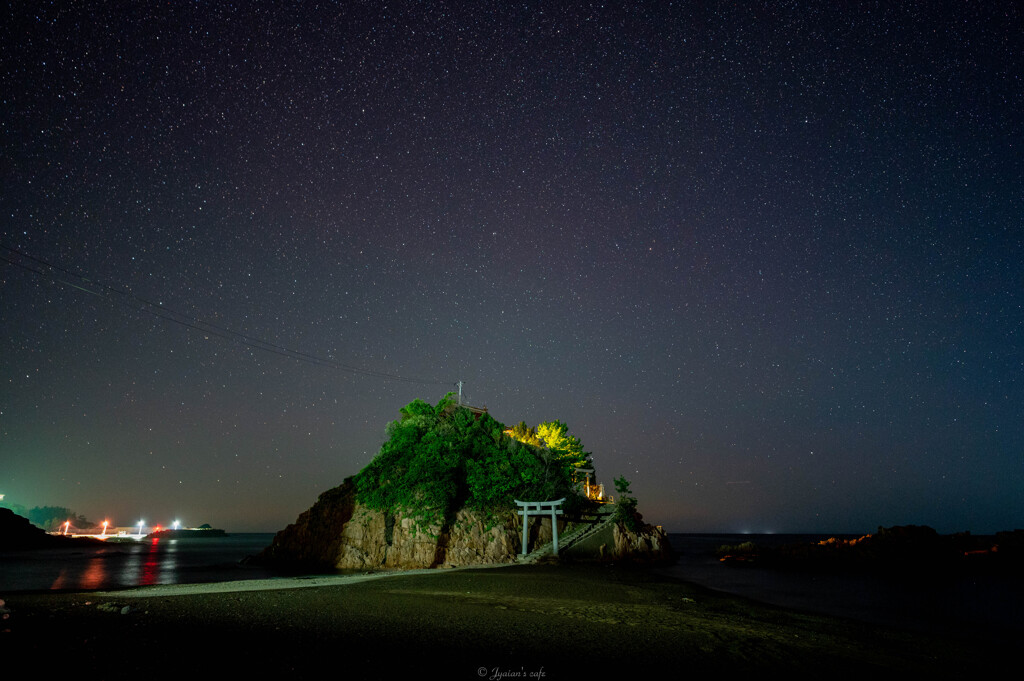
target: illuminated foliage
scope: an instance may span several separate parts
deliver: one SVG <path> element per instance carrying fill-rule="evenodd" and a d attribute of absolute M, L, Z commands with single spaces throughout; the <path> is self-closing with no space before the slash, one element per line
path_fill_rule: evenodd
<path fill-rule="evenodd" d="M 536 429 L 530 428 L 522 421 L 508 431 L 508 435 L 519 442 L 541 448 L 547 448 L 557 460 L 566 466 L 574 468 L 583 468 L 592 466 L 589 453 L 583 451 L 582 445 L 579 439 L 569 434 L 567 425 L 557 420 L 539 424 Z"/>
<path fill-rule="evenodd" d="M 544 444 L 537 435 L 536 430 L 527 426 L 524 421 L 521 421 L 509 431 L 509 435 L 514 439 L 520 442 L 538 447 L 544 446 Z"/>
<path fill-rule="evenodd" d="M 569 434 L 567 425 L 557 420 L 539 424 L 536 431 L 538 437 L 557 457 L 573 467 L 588 467 L 590 454 L 585 452 L 579 439 Z"/>
<path fill-rule="evenodd" d="M 515 498 L 545 500 L 566 497 L 569 506 L 579 495 L 578 486 L 573 480 L 574 460 L 557 450 L 535 445 L 506 434 L 504 426 L 486 413 L 481 414 L 458 406 L 450 393 L 435 406 L 418 399 L 401 409 L 401 419 L 388 424 L 387 438 L 375 459 L 354 478 L 359 500 L 372 508 L 388 511 L 407 510 L 428 521 L 449 520 L 462 506 L 483 510 L 511 510 Z M 530 429 L 519 423 L 519 436 L 528 437 Z"/>

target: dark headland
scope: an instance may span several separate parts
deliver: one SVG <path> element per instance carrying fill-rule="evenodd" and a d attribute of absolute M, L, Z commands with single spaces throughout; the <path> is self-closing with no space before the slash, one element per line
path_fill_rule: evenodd
<path fill-rule="evenodd" d="M 48 533 L 32 524 L 28 519 L 18 515 L 8 508 L 0 507 L 0 552 L 23 550 L 73 548 L 87 546 L 95 546 L 100 541 L 89 538 L 80 538 L 57 536 Z"/>

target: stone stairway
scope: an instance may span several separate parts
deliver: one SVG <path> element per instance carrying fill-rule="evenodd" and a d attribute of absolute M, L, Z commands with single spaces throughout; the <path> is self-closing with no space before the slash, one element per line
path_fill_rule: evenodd
<path fill-rule="evenodd" d="M 559 533 L 559 554 L 576 544 L 615 522 L 615 504 L 603 504 L 594 515 L 594 523 L 585 523 L 564 534 Z M 553 542 L 548 542 L 536 547 L 525 556 L 517 556 L 517 563 L 526 564 L 534 563 L 545 556 L 552 555 Z"/>

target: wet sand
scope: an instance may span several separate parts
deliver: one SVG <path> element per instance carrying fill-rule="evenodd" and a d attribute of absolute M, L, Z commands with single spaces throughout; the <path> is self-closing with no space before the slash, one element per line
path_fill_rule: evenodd
<path fill-rule="evenodd" d="M 880 669 L 948 677 L 996 670 L 1008 661 L 1013 637 L 943 638 L 788 611 L 717 593 L 646 570 L 601 566 L 542 565 L 180 586 L 151 587 L 121 592 L 6 594 L 10 617 L 1 625 L 0 646 L 8 670 L 27 660 L 34 672 L 70 672 L 110 678 L 232 675 L 283 673 L 298 679 L 359 672 L 362 678 L 572 678 L 628 673 L 640 678 L 658 678 L 664 666 L 675 674 L 782 671 L 808 677 L 852 678 Z"/>

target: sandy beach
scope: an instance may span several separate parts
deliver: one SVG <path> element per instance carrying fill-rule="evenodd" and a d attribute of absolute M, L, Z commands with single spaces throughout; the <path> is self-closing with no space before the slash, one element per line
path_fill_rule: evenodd
<path fill-rule="evenodd" d="M 356 672 L 370 677 L 519 678 L 568 678 L 626 672 L 649 678 L 664 664 L 685 673 L 780 670 L 809 677 L 823 673 L 843 677 L 884 669 L 944 676 L 995 669 L 1009 654 L 1006 643 L 991 639 L 943 639 L 778 609 L 706 590 L 644 570 L 599 566 L 541 565 L 359 576 L 302 578 L 187 586 L 160 586 L 116 592 L 11 594 L 6 601 L 10 614 L 1 637 L 4 661 L 25 660 L 39 673 L 98 671 L 103 678 L 151 676 L 281 673 L 298 679 Z"/>

